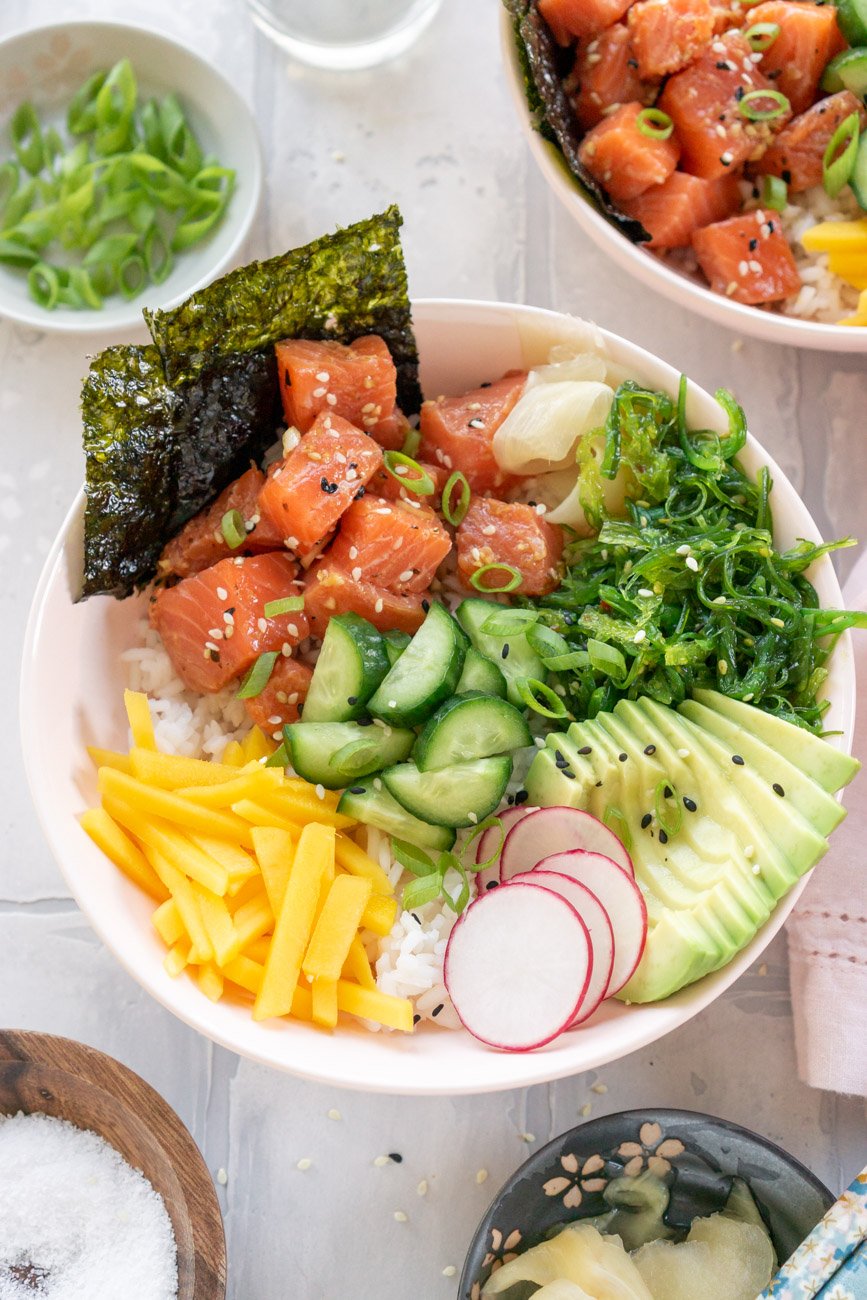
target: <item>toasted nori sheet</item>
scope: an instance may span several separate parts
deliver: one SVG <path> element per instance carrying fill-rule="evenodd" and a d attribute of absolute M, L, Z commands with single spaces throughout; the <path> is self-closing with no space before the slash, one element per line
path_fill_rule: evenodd
<path fill-rule="evenodd" d="M 625 215 L 610 200 L 605 190 L 585 168 L 578 154 L 582 136 L 579 123 L 563 85 L 573 54 L 562 49 L 554 39 L 534 0 L 502 0 L 514 20 L 516 46 L 523 69 L 528 106 L 536 128 L 545 138 L 557 144 L 571 173 L 590 194 L 608 217 L 634 243 L 646 242 L 651 237 L 640 222 Z"/>
<path fill-rule="evenodd" d="M 394 208 L 292 253 L 230 273 L 171 312 L 146 313 L 156 342 L 146 347 L 111 347 L 95 357 L 82 389 L 86 483 L 84 574 L 81 598 L 101 593 L 124 597 L 153 578 L 160 553 L 171 536 L 272 445 L 281 417 L 274 342 L 282 337 L 335 338 L 345 342 L 371 332 L 383 335 L 397 363 L 399 400 L 408 414 L 419 410 L 418 358 L 412 327 L 405 268 L 399 239 L 400 213 Z"/>

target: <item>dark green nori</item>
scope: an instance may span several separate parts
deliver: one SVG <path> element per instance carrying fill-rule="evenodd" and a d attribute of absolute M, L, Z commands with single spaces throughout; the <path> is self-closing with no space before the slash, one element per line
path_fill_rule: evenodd
<path fill-rule="evenodd" d="M 563 82 L 570 69 L 575 51 L 564 51 L 554 39 L 534 0 L 502 0 L 513 19 L 517 52 L 523 71 L 528 107 L 535 127 L 542 136 L 558 146 L 572 175 L 591 196 L 609 218 L 633 243 L 649 241 L 650 235 L 638 221 L 628 217 L 613 204 L 604 189 L 586 169 L 578 155 L 582 132 Z"/>

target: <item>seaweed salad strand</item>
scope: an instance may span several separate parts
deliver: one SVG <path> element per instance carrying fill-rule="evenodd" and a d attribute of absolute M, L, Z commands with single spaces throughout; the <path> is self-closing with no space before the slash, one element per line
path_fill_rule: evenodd
<path fill-rule="evenodd" d="M 564 581 L 552 595 L 525 604 L 537 613 L 536 640 L 547 667 L 558 673 L 558 691 L 570 713 L 580 720 L 612 707 L 618 699 L 645 696 L 676 706 L 696 688 L 712 688 L 819 733 L 826 704 L 819 699 L 829 657 L 838 636 L 847 628 L 867 626 L 867 614 L 822 608 L 805 571 L 821 555 L 855 543 L 851 538 L 820 545 L 803 540 L 782 553 L 774 549 L 770 475 L 765 467 L 751 480 L 736 459 L 747 438 L 744 413 L 726 390 L 715 394 L 730 419 L 727 436 L 686 427 L 686 381 L 682 378 L 678 400 L 628 381 L 618 388 L 604 431 L 604 455 L 597 461 L 588 438 L 579 457 L 582 506 L 597 535 L 573 539 L 566 548 Z M 612 518 L 603 510 L 602 483 L 619 475 L 626 481 L 626 518 Z"/>

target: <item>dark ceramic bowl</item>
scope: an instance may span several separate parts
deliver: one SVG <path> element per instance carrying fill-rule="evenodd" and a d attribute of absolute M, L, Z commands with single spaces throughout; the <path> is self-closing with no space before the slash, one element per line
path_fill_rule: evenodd
<path fill-rule="evenodd" d="M 495 1267 L 543 1240 L 553 1226 L 607 1210 L 602 1194 L 608 1182 L 624 1173 L 636 1174 L 647 1168 L 661 1175 L 672 1174 L 670 1205 L 665 1217 L 672 1226 L 688 1227 L 694 1217 L 722 1210 L 734 1175 L 748 1183 L 767 1225 L 780 1263 L 789 1257 L 834 1201 L 832 1193 L 799 1162 L 765 1139 L 730 1122 L 702 1114 L 678 1110 L 627 1111 L 589 1121 L 556 1138 L 526 1161 L 501 1189 L 478 1228 L 468 1253 L 458 1294 L 459 1300 L 476 1300 Z"/>

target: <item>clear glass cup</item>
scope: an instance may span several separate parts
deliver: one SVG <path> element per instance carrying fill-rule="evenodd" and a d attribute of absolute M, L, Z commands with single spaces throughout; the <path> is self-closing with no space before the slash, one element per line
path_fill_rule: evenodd
<path fill-rule="evenodd" d="M 434 17 L 442 0 L 247 0 L 251 14 L 256 25 L 295 58 L 317 67 L 338 70 L 350 70 L 370 67 L 400 54 L 414 42 Z"/>

